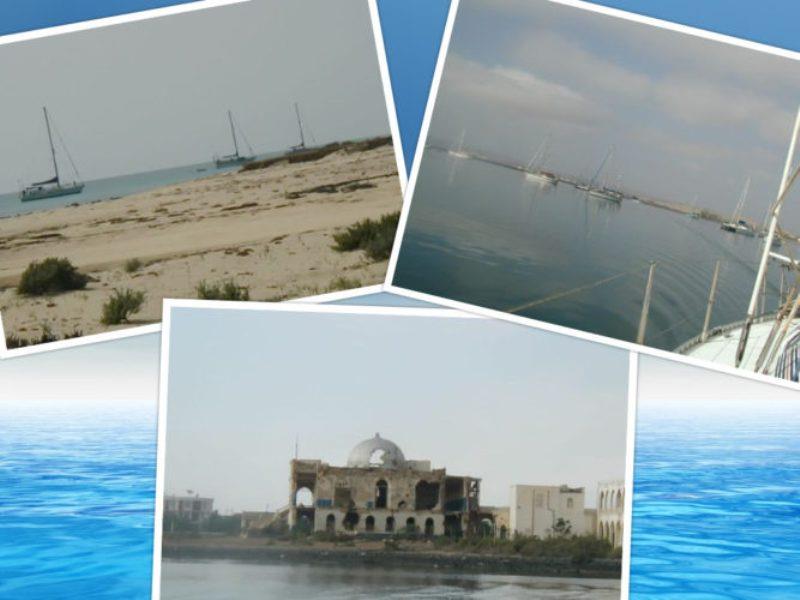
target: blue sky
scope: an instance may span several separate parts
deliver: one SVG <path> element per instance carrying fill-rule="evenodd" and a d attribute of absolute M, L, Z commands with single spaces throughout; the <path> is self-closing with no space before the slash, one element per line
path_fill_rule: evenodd
<path fill-rule="evenodd" d="M 800 62 L 544 1 L 490 0 L 464 3 L 460 7 L 431 126 L 431 140 L 453 144 L 465 129 L 465 146 L 527 162 L 545 136 L 551 135 L 549 169 L 590 178 L 612 144 L 617 148 L 608 173 L 629 190 L 680 202 L 694 202 L 726 214 L 732 212 L 747 176 L 753 179 L 746 215 L 759 222 L 775 197 L 800 96 Z M 785 225 L 800 230 L 800 207 L 787 206 Z"/>
<path fill-rule="evenodd" d="M 180 493 L 190 489 L 215 498 L 217 507 L 223 511 L 282 507 L 288 499 L 288 467 L 298 438 L 300 458 L 319 458 L 331 464 L 343 465 L 352 446 L 378 432 L 397 443 L 409 459 L 425 459 L 454 473 L 483 477 L 483 501 L 488 504 L 507 504 L 510 484 L 521 483 L 586 485 L 588 501 L 593 505 L 597 480 L 622 478 L 624 471 L 627 388 L 627 352 L 504 322 L 479 319 L 315 314 L 263 311 L 226 311 L 215 309 L 172 309 L 167 442 L 166 492 Z"/>

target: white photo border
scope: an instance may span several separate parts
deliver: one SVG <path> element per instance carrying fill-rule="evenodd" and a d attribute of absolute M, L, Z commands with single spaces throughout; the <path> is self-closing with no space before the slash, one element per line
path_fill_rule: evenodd
<path fill-rule="evenodd" d="M 0 45 L 39 39 L 64 34 L 185 13 L 206 9 L 245 3 L 254 0 L 198 0 L 191 3 L 149 10 L 43 29 L 0 36 Z M 408 180 L 390 76 L 376 0 L 368 0 L 368 7 L 388 119 L 401 191 L 401 213 L 404 212 L 405 192 Z M 7 348 L 2 311 L 0 311 L 0 360 L 97 343 L 160 332 L 162 323 L 128 327 L 119 330 L 13 349 Z M 343 299 L 354 298 L 383 291 L 383 283 L 349 290 L 287 300 L 287 302 L 332 302 Z"/>
<path fill-rule="evenodd" d="M 275 303 L 169 299 L 164 300 L 160 346 L 160 373 L 158 399 L 156 481 L 153 533 L 153 552 L 151 600 L 160 600 L 163 533 L 163 512 L 165 489 L 166 448 L 171 319 L 173 309 L 194 309 L 297 313 L 362 315 L 411 318 L 420 317 L 443 319 L 487 319 L 472 311 L 463 311 L 437 307 L 428 308 L 318 304 L 313 302 L 332 301 L 357 297 L 351 290 L 331 298 L 332 294 L 307 299 L 302 302 Z M 625 499 L 623 511 L 624 528 L 620 585 L 620 600 L 628 600 L 629 596 L 633 481 L 637 392 L 638 362 L 636 353 L 627 352 L 628 368 L 626 380 L 626 410 L 625 477 L 624 483 Z"/>
<path fill-rule="evenodd" d="M 397 263 L 401 249 L 424 151 L 441 82 L 455 22 L 461 0 L 452 0 L 436 65 L 416 151 L 404 199 L 403 206 L 383 288 L 387 292 L 426 302 L 516 323 L 611 346 L 646 355 L 652 356 L 796 390 L 800 390 L 800 383 L 682 355 L 672 352 L 592 333 L 531 318 L 516 315 L 401 287 L 394 284 Z M 530 0 L 535 2 L 556 4 L 614 17 L 680 33 L 795 60 L 800 60 L 800 53 L 646 16 L 598 5 L 581 0 Z"/>

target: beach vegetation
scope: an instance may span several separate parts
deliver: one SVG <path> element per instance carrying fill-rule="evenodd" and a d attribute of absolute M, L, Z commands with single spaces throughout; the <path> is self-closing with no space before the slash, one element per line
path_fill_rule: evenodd
<path fill-rule="evenodd" d="M 37 296 L 77 290 L 85 288 L 89 280 L 88 276 L 78 271 L 67 258 L 61 258 L 50 257 L 40 261 L 32 261 L 22 274 L 17 289 L 18 295 Z"/>
<path fill-rule="evenodd" d="M 41 333 L 37 336 L 27 338 L 14 334 L 10 334 L 6 336 L 6 345 L 7 349 L 16 349 L 51 342 L 76 338 L 82 336 L 83 332 L 77 329 L 60 337 L 52 332 L 51 327 L 47 324 L 43 324 Z"/>
<path fill-rule="evenodd" d="M 141 260 L 137 258 L 131 258 L 125 262 L 124 269 L 126 273 L 133 273 L 138 271 L 142 268 L 143 264 Z"/>
<path fill-rule="evenodd" d="M 327 292 L 332 292 L 352 289 L 361 287 L 361 282 L 359 279 L 344 277 L 346 276 L 339 276 L 332 280 L 328 285 Z"/>
<path fill-rule="evenodd" d="M 345 252 L 363 250 L 370 259 L 376 262 L 389 259 L 399 221 L 400 211 L 383 215 L 377 220 L 366 218 L 348 227 L 342 232 L 334 234 L 334 251 Z"/>
<path fill-rule="evenodd" d="M 145 299 L 145 292 L 141 291 L 136 291 L 127 289 L 115 289 L 112 295 L 102 307 L 101 323 L 105 325 L 115 325 L 127 322 L 132 314 L 138 313 Z"/>
<path fill-rule="evenodd" d="M 246 301 L 250 300 L 249 287 L 237 285 L 233 280 L 229 279 L 212 284 L 202 281 L 196 286 L 196 291 L 198 299 L 209 300 Z"/>

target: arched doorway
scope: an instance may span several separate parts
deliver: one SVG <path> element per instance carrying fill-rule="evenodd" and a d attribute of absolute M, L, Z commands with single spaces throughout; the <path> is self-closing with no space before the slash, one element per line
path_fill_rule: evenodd
<path fill-rule="evenodd" d="M 354 531 L 359 521 L 359 516 L 356 512 L 350 511 L 345 516 L 343 520 L 343 524 L 344 528 L 348 531 Z"/>
<path fill-rule="evenodd" d="M 433 537 L 434 533 L 434 522 L 433 518 L 426 518 L 424 532 L 426 537 Z"/>
<path fill-rule="evenodd" d="M 394 532 L 395 528 L 395 521 L 394 517 L 391 516 L 386 518 L 385 531 L 388 532 Z"/>
<path fill-rule="evenodd" d="M 416 522 L 414 517 L 409 517 L 406 521 L 406 533 L 407 533 L 411 534 L 416 532 Z"/>
<path fill-rule="evenodd" d="M 335 533 L 335 523 L 336 519 L 334 514 L 329 514 L 326 519 L 326 532 L 331 533 Z"/>
<path fill-rule="evenodd" d="M 374 531 L 375 525 L 375 518 L 371 515 L 370 515 L 366 517 L 365 522 L 365 531 L 370 532 Z"/>

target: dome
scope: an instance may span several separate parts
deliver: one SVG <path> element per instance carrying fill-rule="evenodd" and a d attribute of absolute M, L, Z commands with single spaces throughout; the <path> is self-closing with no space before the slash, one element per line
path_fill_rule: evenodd
<path fill-rule="evenodd" d="M 371 467 L 386 468 L 399 468 L 405 466 L 405 458 L 400 448 L 395 444 L 389 440 L 382 438 L 377 433 L 374 437 L 363 441 L 355 446 L 348 457 L 347 466 L 350 467 L 367 468 Z"/>

